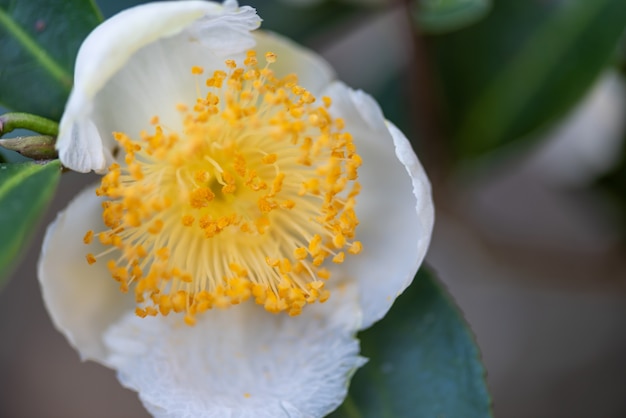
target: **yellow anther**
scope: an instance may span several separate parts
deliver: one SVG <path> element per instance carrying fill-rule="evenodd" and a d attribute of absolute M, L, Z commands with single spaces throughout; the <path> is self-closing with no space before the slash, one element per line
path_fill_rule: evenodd
<path fill-rule="evenodd" d="M 359 254 L 362 250 L 362 246 L 361 242 L 357 241 L 354 241 L 348 250 L 349 253 L 354 255 Z"/>
<path fill-rule="evenodd" d="M 318 290 L 324 287 L 325 283 L 321 281 L 316 281 L 309 283 L 309 287 L 312 289 Z"/>
<path fill-rule="evenodd" d="M 189 200 L 191 207 L 196 209 L 201 208 L 207 207 L 211 201 L 215 198 L 215 194 L 207 187 L 200 187 L 193 190 L 190 194 Z"/>
<path fill-rule="evenodd" d="M 333 245 L 338 249 L 343 248 L 346 243 L 346 240 L 344 235 L 340 233 L 337 233 L 333 238 Z"/>
<path fill-rule="evenodd" d="M 277 160 L 277 154 L 273 153 L 275 154 L 269 154 L 265 156 L 262 158 L 262 162 L 265 164 L 274 164 Z"/>
<path fill-rule="evenodd" d="M 169 257 L 170 252 L 168 247 L 162 247 L 156 251 L 156 255 L 159 259 L 163 260 L 167 260 Z"/>
<path fill-rule="evenodd" d="M 200 75 L 204 73 L 204 69 L 202 67 L 198 66 L 192 66 L 191 71 L 193 75 Z"/>
<path fill-rule="evenodd" d="M 184 321 L 187 325 L 192 326 L 196 324 L 196 317 L 188 314 L 184 316 Z"/>
<path fill-rule="evenodd" d="M 306 248 L 299 247 L 294 250 L 294 255 L 296 259 L 301 260 L 307 258 L 308 254 L 308 252 Z"/>
<path fill-rule="evenodd" d="M 164 224 L 164 222 L 160 219 L 156 219 L 148 229 L 148 232 L 152 234 L 157 234 L 161 232 L 163 228 Z"/>
<path fill-rule="evenodd" d="M 163 315 L 168 315 L 170 311 L 171 311 L 173 307 L 171 299 L 169 295 L 161 295 L 158 300 L 158 304 L 160 313 Z"/>
<path fill-rule="evenodd" d="M 90 230 L 88 230 L 83 239 L 83 242 L 86 244 L 90 244 L 93 240 L 94 235 L 94 231 Z"/>
<path fill-rule="evenodd" d="M 182 291 L 179 291 L 171 297 L 172 307 L 175 312 L 180 312 L 184 311 L 187 305 L 187 296 L 186 292 Z"/>
<path fill-rule="evenodd" d="M 89 265 L 96 263 L 96 259 L 94 255 L 90 253 L 86 255 L 86 259 Z"/>
<path fill-rule="evenodd" d="M 265 196 L 258 199 L 258 207 L 262 213 L 268 213 L 277 207 L 276 203 L 273 202 L 268 199 Z"/>
<path fill-rule="evenodd" d="M 205 183 L 209 181 L 210 177 L 210 175 L 208 171 L 204 170 L 196 170 L 194 173 L 194 180 L 200 183 Z"/>
<path fill-rule="evenodd" d="M 341 118 L 337 118 L 335 121 L 335 125 L 338 130 L 343 130 L 345 126 L 345 121 Z"/>
<path fill-rule="evenodd" d="M 292 270 L 292 265 L 289 259 L 285 258 L 283 259 L 282 259 L 279 266 L 279 270 L 281 274 L 287 274 L 291 272 Z"/>
<path fill-rule="evenodd" d="M 275 53 L 271 52 L 267 52 L 265 55 L 265 58 L 268 63 L 275 63 L 277 59 L 277 55 Z"/>
<path fill-rule="evenodd" d="M 195 218 L 191 215 L 184 215 L 182 218 L 182 224 L 185 226 L 190 226 L 194 224 Z"/>
<path fill-rule="evenodd" d="M 330 271 L 322 268 L 317 271 L 317 275 L 320 279 L 327 280 L 330 278 Z"/>
<path fill-rule="evenodd" d="M 230 269 L 236 274 L 240 277 L 245 277 L 248 275 L 248 271 L 243 267 L 235 263 L 230 263 L 229 266 Z"/>
<path fill-rule="evenodd" d="M 269 267 L 278 267 L 279 263 L 280 265 L 280 260 L 275 259 L 270 257 L 265 257 L 265 261 Z"/>
<path fill-rule="evenodd" d="M 318 255 L 321 249 L 321 244 L 322 240 L 320 235 L 317 234 L 310 240 L 308 249 L 309 251 L 312 255 Z"/>

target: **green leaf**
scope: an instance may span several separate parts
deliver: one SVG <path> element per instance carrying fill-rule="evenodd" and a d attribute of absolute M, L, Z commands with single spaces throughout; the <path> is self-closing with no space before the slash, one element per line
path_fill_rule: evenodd
<path fill-rule="evenodd" d="M 500 147 L 547 126 L 568 111 L 583 95 L 611 60 L 625 27 L 626 17 L 626 0 L 573 0 L 569 1 L 496 1 L 492 11 L 486 19 L 464 30 L 430 39 L 436 62 L 436 73 L 444 95 L 453 148 L 460 157 L 473 157 Z"/>
<path fill-rule="evenodd" d="M 411 286 L 399 297 L 386 317 L 371 328 L 361 333 L 362 354 L 369 359 L 368 363 L 354 375 L 347 401 L 330 416 L 334 418 L 392 418 L 409 417 L 413 418 L 462 417 L 472 418 L 491 417 L 491 401 L 485 384 L 485 371 L 480 359 L 480 354 L 472 334 L 459 311 L 430 271 L 422 268 Z"/>
<path fill-rule="evenodd" d="M 58 120 L 63 110 L 65 102 L 71 88 L 74 63 L 77 51 L 83 39 L 102 19 L 99 11 L 92 0 L 30 0 L 26 1 L 8 0 L 0 0 L 0 59 L 2 63 L 0 70 L 0 104 L 9 109 L 32 113 Z"/>
<path fill-rule="evenodd" d="M 250 0 L 239 3 L 253 6 L 263 19 L 262 29 L 274 31 L 306 45 L 312 41 L 327 36 L 329 31 L 336 30 L 355 17 L 363 17 L 368 15 L 368 10 L 360 8 L 356 5 L 345 1 L 333 0 L 322 1 L 311 5 L 294 5 L 287 1 Z"/>
<path fill-rule="evenodd" d="M 414 18 L 418 26 L 422 31 L 430 33 L 443 33 L 461 29 L 474 23 L 485 17 L 491 8 L 491 0 L 421 0 L 412 2 L 412 10 Z"/>
<path fill-rule="evenodd" d="M 59 161 L 57 160 L 46 164 L 30 163 L 10 164 L 0 164 L 0 229 L 2 233 L 0 241 L 0 285 L 6 280 L 21 251 L 27 244 L 40 218 L 53 196 L 61 174 Z"/>

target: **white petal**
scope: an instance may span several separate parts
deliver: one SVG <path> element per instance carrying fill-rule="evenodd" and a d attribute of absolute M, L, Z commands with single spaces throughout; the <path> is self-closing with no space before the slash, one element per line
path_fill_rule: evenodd
<path fill-rule="evenodd" d="M 89 124 L 98 123 L 90 118 L 95 109 L 94 99 L 113 77 L 138 51 L 151 44 L 177 35 L 189 42 L 194 41 L 199 43 L 197 36 L 218 36 L 217 40 L 210 39 L 202 41 L 208 54 L 223 54 L 224 47 L 233 48 L 233 54 L 255 44 L 249 32 L 260 25 L 260 19 L 251 7 L 237 8 L 236 2 L 228 1 L 225 7 L 217 3 L 201 1 L 174 1 L 151 3 L 128 9 L 109 19 L 96 28 L 81 45 L 76 62 L 74 87 L 62 118 L 57 146 L 61 160 L 65 166 L 83 172 L 94 170 L 102 172 L 109 161 L 105 161 L 106 152 L 103 148 L 112 148 L 111 131 L 95 135 Z M 176 60 L 172 50 L 168 51 L 168 60 Z M 225 37 L 229 40 L 227 44 L 223 42 Z M 118 99 L 117 106 L 124 102 Z M 152 85 L 156 90 L 160 85 Z"/>
<path fill-rule="evenodd" d="M 360 314 L 354 293 L 347 290 L 337 294 L 325 304 L 313 306 L 298 317 L 270 314 L 258 305 L 247 303 L 224 310 L 211 311 L 199 316 L 195 327 L 185 326 L 179 317 L 138 318 L 131 313 L 107 332 L 105 339 L 113 355 L 108 360 L 118 371 L 118 376 L 123 385 L 137 391 L 146 408 L 156 417 L 269 418 L 322 417 L 338 407 L 346 396 L 348 382 L 353 373 L 365 361 L 358 356 L 359 346 L 353 334 L 360 321 Z"/>
<path fill-rule="evenodd" d="M 95 196 L 95 187 L 90 187 L 78 195 L 47 229 L 38 266 L 38 274 L 44 301 L 54 324 L 68 339 L 71 345 L 78 350 L 82 358 L 104 361 L 106 357 L 106 349 L 102 341 L 102 334 L 109 325 L 120 318 L 124 311 L 130 310 L 133 305 L 133 300 L 119 291 L 118 286 L 111 277 L 104 263 L 98 262 L 93 265 L 88 264 L 85 257 L 88 252 L 97 253 L 104 248 L 94 243 L 88 246 L 83 243 L 83 238 L 88 229 L 97 231 L 105 229 L 101 219 L 101 200 Z"/>
<path fill-rule="evenodd" d="M 181 103 L 192 106 L 197 98 L 198 78 L 191 75 L 190 70 L 192 66 L 201 66 L 210 74 L 217 69 L 225 69 L 224 57 L 211 53 L 204 44 L 190 39 L 183 34 L 155 42 L 143 48 L 131 57 L 127 63 L 110 81 L 95 99 L 95 120 L 102 138 L 106 141 L 114 131 L 121 131 L 133 137 L 138 137 L 141 131 L 149 127 L 149 121 L 154 116 L 158 116 L 162 124 L 175 131 L 182 129 L 180 115 L 175 110 L 176 104 Z M 279 61 L 272 67 L 280 77 L 296 71 L 300 76 L 301 84 L 313 91 L 318 91 L 324 86 L 328 84 L 333 76 L 332 70 L 322 58 L 282 37 L 257 31 L 254 39 L 248 34 L 250 42 L 258 41 L 257 49 L 262 53 L 270 51 L 279 54 Z M 228 56 L 234 59 L 243 57 L 232 53 Z M 244 52 L 243 45 L 233 51 Z M 171 50 L 176 52 L 175 59 L 171 57 Z"/>
<path fill-rule="evenodd" d="M 92 170 L 98 172 L 102 172 L 112 161 L 112 156 L 110 150 L 102 146 L 102 140 L 97 128 L 93 121 L 87 117 L 84 120 L 68 125 L 63 129 L 55 146 L 59 151 L 59 155 L 61 160 L 65 166 L 79 172 L 88 172 Z"/>
<path fill-rule="evenodd" d="M 299 45 L 287 38 L 272 32 L 262 31 L 258 31 L 253 34 L 257 42 L 257 49 L 260 55 L 266 52 L 274 52 L 277 56 L 277 62 L 271 66 L 271 67 L 280 78 L 293 72 L 298 75 L 299 84 L 316 94 L 329 84 L 336 77 L 335 72 L 329 64 L 320 56 L 314 52 Z"/>
<path fill-rule="evenodd" d="M 357 238 L 363 243 L 363 250 L 359 255 L 346 258 L 346 262 L 341 266 L 341 273 L 358 282 L 363 313 L 362 328 L 366 328 L 384 316 L 398 295 L 410 284 L 424 257 L 429 244 L 434 220 L 434 212 L 429 181 L 408 140 L 394 125 L 384 119 L 382 112 L 376 102 L 366 93 L 349 89 L 341 83 L 334 83 L 324 92 L 333 99 L 332 113 L 345 119 L 347 131 L 353 135 L 358 152 L 364 161 L 358 173 L 362 189 L 357 199 L 356 211 L 360 221 L 357 231 Z"/>
<path fill-rule="evenodd" d="M 255 9 L 248 6 L 239 8 L 236 1 L 226 1 L 224 4 L 224 10 L 212 15 L 206 16 L 199 22 L 191 27 L 189 31 L 191 35 L 196 37 L 210 52 L 219 56 L 224 57 L 239 53 L 254 47 L 255 41 L 251 36 L 250 32 L 256 29 L 260 26 L 261 20 L 256 13 Z"/>

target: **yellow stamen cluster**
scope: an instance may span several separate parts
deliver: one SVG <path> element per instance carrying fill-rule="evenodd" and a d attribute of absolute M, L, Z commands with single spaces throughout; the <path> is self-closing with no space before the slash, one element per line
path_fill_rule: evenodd
<path fill-rule="evenodd" d="M 182 133 L 172 132 L 153 117 L 153 133 L 143 132 L 139 141 L 117 132 L 114 136 L 125 155 L 123 164 L 112 164 L 96 192 L 104 198 L 102 216 L 107 229 L 101 232 L 88 231 L 83 239 L 86 244 L 96 241 L 109 248 L 97 255 L 87 254 L 89 264 L 109 256 L 107 266 L 123 292 L 133 286 L 139 316 L 184 312 L 187 324 L 194 324 L 196 315 L 214 307 L 227 307 L 252 299 L 269 311 L 298 315 L 306 304 L 325 301 L 330 295 L 324 284 L 331 277 L 325 262 L 343 263 L 346 253 L 358 254 L 362 244 L 354 239 L 358 221 L 354 208 L 360 186 L 356 180 L 361 162 L 350 134 L 343 131 L 344 121 L 330 115 L 331 99 L 325 96 L 320 105 L 310 92 L 298 85 L 296 75 L 277 78 L 269 67 L 277 59 L 274 53 L 266 53 L 266 67 L 259 67 L 256 53 L 249 50 L 242 67 L 232 60 L 226 61 L 227 71 L 214 71 L 206 81 L 206 93 L 191 106 L 176 105 L 183 121 Z M 206 71 L 194 65 L 190 72 L 197 77 Z"/>

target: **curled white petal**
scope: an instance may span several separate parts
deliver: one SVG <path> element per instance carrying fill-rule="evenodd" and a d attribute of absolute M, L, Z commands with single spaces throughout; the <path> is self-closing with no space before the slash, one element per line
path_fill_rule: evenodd
<path fill-rule="evenodd" d="M 138 51 L 154 43 L 177 35 L 185 37 L 186 42 L 198 42 L 198 36 L 220 36 L 215 40 L 203 40 L 207 54 L 223 55 L 225 46 L 232 53 L 241 52 L 255 44 L 249 31 L 259 27 L 260 19 L 251 7 L 236 7 L 236 2 L 228 1 L 224 7 L 218 3 L 203 1 L 172 1 L 147 4 L 128 9 L 109 19 L 95 29 L 82 44 L 76 60 L 74 86 L 61 121 L 59 135 L 56 146 L 62 163 L 75 171 L 86 172 L 93 170 L 101 173 L 110 161 L 107 151 L 112 145 L 111 132 L 95 131 L 92 126 L 98 122 L 91 119 L 96 107 L 94 102 L 98 94 L 115 75 Z M 229 39 L 226 46 L 224 39 Z"/>
<path fill-rule="evenodd" d="M 363 242 L 363 251 L 359 256 L 348 258 L 341 267 L 341 273 L 358 282 L 363 314 L 362 328 L 366 328 L 384 316 L 396 298 L 411 282 L 422 262 L 429 244 L 434 221 L 434 210 L 429 181 L 408 140 L 394 125 L 384 119 L 383 113 L 373 98 L 363 92 L 350 89 L 341 83 L 335 82 L 324 92 L 333 99 L 332 113 L 345 119 L 347 131 L 353 135 L 357 149 L 363 160 L 359 173 L 359 178 L 362 188 L 357 200 L 356 210 L 360 221 L 356 236 Z"/>
<path fill-rule="evenodd" d="M 250 36 L 250 32 L 258 28 L 261 21 L 253 8 L 246 6 L 239 8 L 236 1 L 225 1 L 224 8 L 217 13 L 207 14 L 195 24 L 189 28 L 189 33 L 213 53 L 223 57 L 242 52 L 255 46 L 254 39 Z"/>
<path fill-rule="evenodd" d="M 67 337 L 71 345 L 77 349 L 83 359 L 90 359 L 105 363 L 107 351 L 102 340 L 103 332 L 126 312 L 132 310 L 133 300 L 120 292 L 118 286 L 111 278 L 107 268 L 101 262 L 89 266 L 85 257 L 89 251 L 98 251 L 104 249 L 95 243 L 87 247 L 83 242 L 83 237 L 88 230 L 102 230 L 104 226 L 101 219 L 101 200 L 95 194 L 95 187 L 90 187 L 78 195 L 47 229 L 38 266 L 38 275 L 42 290 L 44 302 L 55 326 Z"/>
<path fill-rule="evenodd" d="M 340 405 L 346 395 L 348 382 L 353 372 L 365 362 L 359 355 L 358 341 L 353 336 L 360 314 L 354 295 L 346 290 L 323 307 L 317 306 L 294 318 L 283 315 L 269 315 L 259 306 L 245 304 L 203 316 L 193 328 L 183 325 L 175 318 L 138 318 L 131 313 L 108 331 L 105 337 L 111 354 L 108 363 L 114 366 L 123 385 L 137 391 L 146 408 L 156 417 L 267 418 L 323 417 Z"/>

